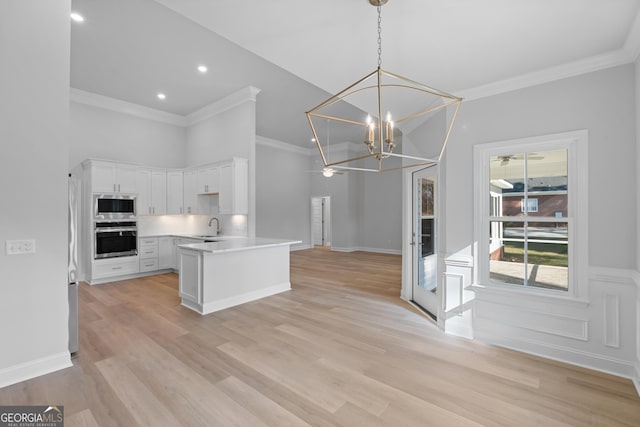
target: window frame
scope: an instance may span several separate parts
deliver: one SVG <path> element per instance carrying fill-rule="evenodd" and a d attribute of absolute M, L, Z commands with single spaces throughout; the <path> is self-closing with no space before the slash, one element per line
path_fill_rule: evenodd
<path fill-rule="evenodd" d="M 474 145 L 474 232 L 476 267 L 474 286 L 513 293 L 539 295 L 555 298 L 586 301 L 588 296 L 588 132 L 584 130 Z M 493 282 L 489 281 L 489 241 L 491 217 L 490 212 L 491 194 L 489 165 L 492 156 L 511 155 L 516 153 L 547 151 L 567 148 L 568 175 L 567 216 L 562 218 L 567 222 L 569 242 L 568 246 L 568 290 L 560 290 Z M 525 220 L 524 216 L 517 219 Z"/>

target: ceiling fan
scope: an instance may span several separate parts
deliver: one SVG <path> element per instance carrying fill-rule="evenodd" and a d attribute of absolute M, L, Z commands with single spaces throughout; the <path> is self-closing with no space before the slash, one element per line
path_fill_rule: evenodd
<path fill-rule="evenodd" d="M 347 171 L 329 167 L 325 167 L 320 170 L 310 170 L 306 172 L 313 173 L 320 173 L 324 176 L 328 178 L 333 176 L 334 175 L 340 175 L 345 173 Z"/>
<path fill-rule="evenodd" d="M 524 160 L 524 155 L 520 154 L 516 155 L 504 155 L 496 156 L 492 161 L 499 161 L 501 166 L 506 166 L 512 160 Z M 544 156 L 534 153 L 529 153 L 527 156 L 528 160 L 540 160 L 544 159 Z"/>

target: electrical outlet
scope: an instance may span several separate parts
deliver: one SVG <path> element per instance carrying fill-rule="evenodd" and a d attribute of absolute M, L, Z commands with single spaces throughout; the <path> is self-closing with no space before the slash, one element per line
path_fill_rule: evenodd
<path fill-rule="evenodd" d="M 35 240 L 31 239 L 26 239 L 22 240 L 6 240 L 6 251 L 7 255 L 15 255 L 24 254 L 35 253 Z"/>

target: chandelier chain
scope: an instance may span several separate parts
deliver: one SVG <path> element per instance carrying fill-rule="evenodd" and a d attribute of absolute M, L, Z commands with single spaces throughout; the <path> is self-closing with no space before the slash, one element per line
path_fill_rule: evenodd
<path fill-rule="evenodd" d="M 382 32 L 381 23 L 381 6 L 379 5 L 377 6 L 378 18 L 377 26 L 378 32 L 378 37 L 377 41 L 378 45 L 378 68 L 381 68 L 381 59 L 382 49 L 381 30 Z"/>

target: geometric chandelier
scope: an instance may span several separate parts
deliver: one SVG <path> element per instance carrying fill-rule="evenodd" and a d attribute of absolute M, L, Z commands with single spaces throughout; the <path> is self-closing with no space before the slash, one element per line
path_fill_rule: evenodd
<path fill-rule="evenodd" d="M 389 0 L 368 0 L 378 11 L 378 68 L 310 110 L 306 114 L 326 171 L 333 171 L 342 169 L 380 172 L 438 163 L 442 158 L 450 134 L 463 99 L 450 94 L 381 69 L 381 7 Z"/>

